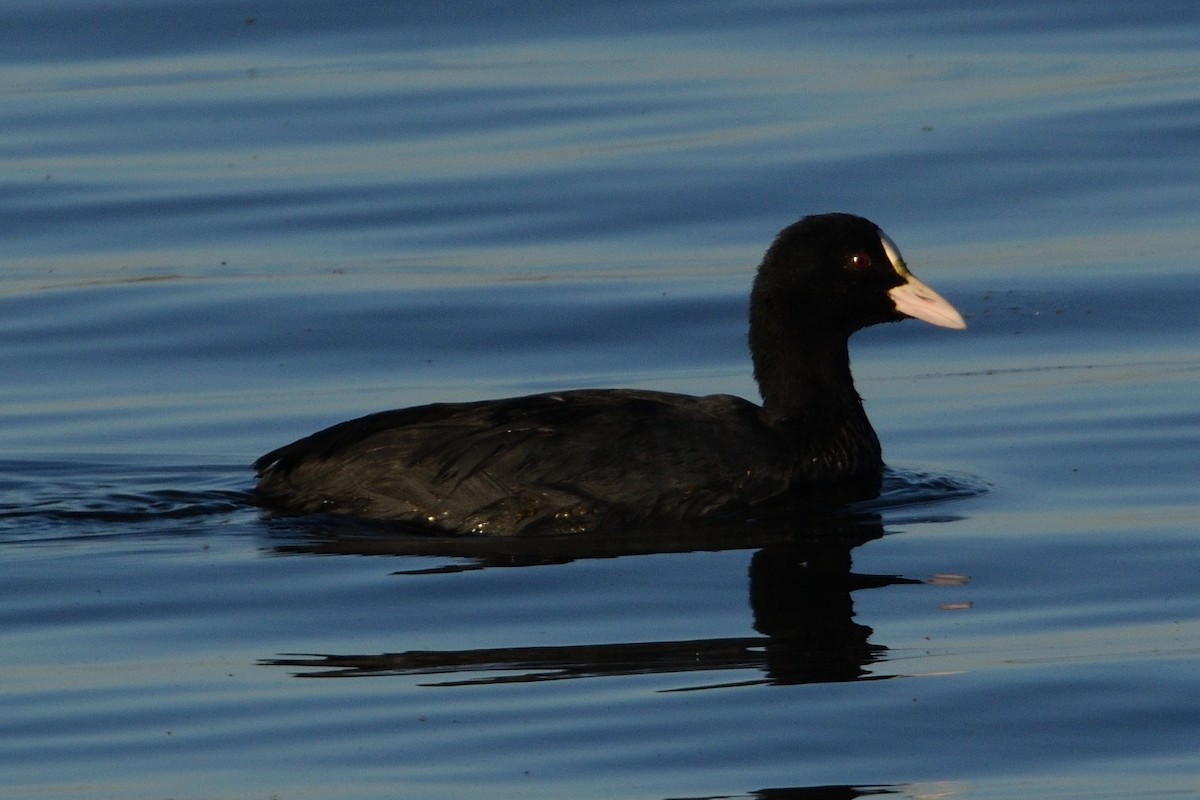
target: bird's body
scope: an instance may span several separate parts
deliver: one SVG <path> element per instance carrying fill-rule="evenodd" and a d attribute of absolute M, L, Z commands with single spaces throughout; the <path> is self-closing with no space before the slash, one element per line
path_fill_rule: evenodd
<path fill-rule="evenodd" d="M 264 456 L 264 490 L 291 511 L 347 514 L 368 519 L 392 519 L 475 533 L 563 533 L 594 529 L 599 519 L 607 525 L 631 525 L 640 521 L 691 518 L 783 500 L 797 487 L 854 488 L 847 500 L 877 492 L 880 450 L 872 435 L 865 447 L 852 435 L 840 446 L 841 481 L 811 474 L 814 459 L 803 459 L 799 447 L 763 421 L 761 407 L 728 394 L 700 397 L 634 390 L 578 390 L 472 403 L 436 404 L 376 414 L 334 427 Z"/>
<path fill-rule="evenodd" d="M 883 465 L 879 444 L 853 386 L 846 342 L 855 329 L 912 315 L 949 327 L 965 327 L 955 309 L 909 274 L 893 245 L 871 222 L 845 214 L 806 218 L 782 232 L 765 257 L 751 296 L 751 350 L 764 405 L 727 395 L 694 396 L 635 390 L 579 390 L 479 402 L 436 404 L 384 412 L 342 423 L 264 455 L 254 464 L 260 476 L 257 492 L 265 505 L 290 513 L 332 513 L 453 532 L 504 535 L 570 533 L 702 517 L 778 504 L 830 505 L 870 497 L 878 493 Z"/>

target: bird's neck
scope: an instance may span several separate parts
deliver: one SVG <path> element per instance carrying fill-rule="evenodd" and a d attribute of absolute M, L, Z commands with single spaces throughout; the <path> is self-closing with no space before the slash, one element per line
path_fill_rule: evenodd
<path fill-rule="evenodd" d="M 773 347 L 763 356 L 764 349 L 755 350 L 755 374 L 763 400 L 763 411 L 767 423 L 789 439 L 803 463 L 810 463 L 815 474 L 821 476 L 839 475 L 848 476 L 878 472 L 882 465 L 879 443 L 855 388 L 849 364 L 848 341 L 845 337 L 823 338 L 807 332 L 791 340 L 789 348 Z"/>
<path fill-rule="evenodd" d="M 781 348 L 779 342 L 769 350 L 758 348 L 754 355 L 754 372 L 763 400 L 763 406 L 768 418 L 779 421 L 810 418 L 828 410 L 842 416 L 850 409 L 861 411 L 861 401 L 855 389 L 849 365 L 848 340 L 838 337 L 824 339 L 808 336 L 797 336 Z"/>

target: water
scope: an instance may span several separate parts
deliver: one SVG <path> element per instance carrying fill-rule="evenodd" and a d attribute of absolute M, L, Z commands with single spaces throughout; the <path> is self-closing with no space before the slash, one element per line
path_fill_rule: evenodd
<path fill-rule="evenodd" d="M 0 795 L 25 798 L 586 797 L 1155 797 L 1200 795 L 1200 601 L 1198 353 L 1197 17 L 1191 4 L 707 3 L 349 7 L 326 4 L 12 4 L 0 6 L 0 226 L 5 244 L 0 284 Z M 897 241 L 914 269 L 969 316 L 963 335 L 910 323 L 865 331 L 852 342 L 856 377 L 892 469 L 881 500 L 789 530 L 762 524 L 533 543 L 398 539 L 370 529 L 267 518 L 245 502 L 255 456 L 329 423 L 383 408 L 585 385 L 755 394 L 743 341 L 749 275 L 774 232 L 802 214 L 837 209 L 873 217 Z"/>

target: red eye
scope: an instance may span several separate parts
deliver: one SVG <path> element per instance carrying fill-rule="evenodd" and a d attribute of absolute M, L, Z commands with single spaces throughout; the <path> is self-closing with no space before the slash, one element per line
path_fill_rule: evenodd
<path fill-rule="evenodd" d="M 850 256 L 847 261 L 847 266 L 852 269 L 860 272 L 869 269 L 871 265 L 871 259 L 868 253 L 861 251 Z"/>

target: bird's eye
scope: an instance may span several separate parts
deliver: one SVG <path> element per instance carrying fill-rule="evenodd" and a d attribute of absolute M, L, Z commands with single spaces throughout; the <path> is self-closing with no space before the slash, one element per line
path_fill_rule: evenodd
<path fill-rule="evenodd" d="M 870 268 L 871 264 L 871 259 L 868 253 L 861 251 L 853 254 L 848 258 L 846 264 L 850 269 L 861 272 Z"/>

